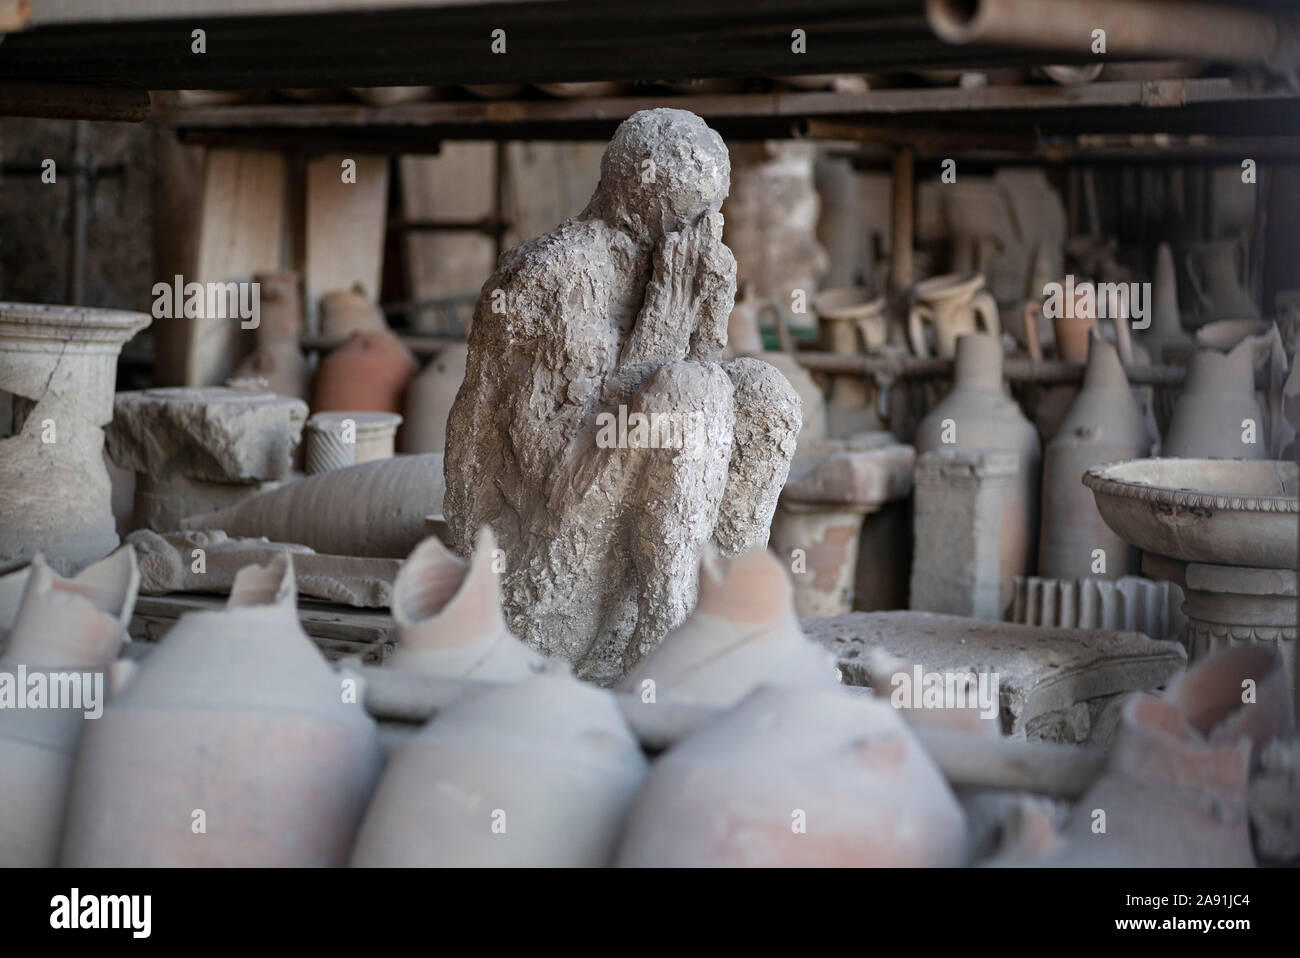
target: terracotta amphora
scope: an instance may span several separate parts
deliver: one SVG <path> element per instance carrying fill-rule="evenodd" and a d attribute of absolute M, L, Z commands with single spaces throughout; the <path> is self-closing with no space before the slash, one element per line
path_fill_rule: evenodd
<path fill-rule="evenodd" d="M 309 401 L 312 397 L 312 373 L 306 358 L 295 341 L 284 340 L 258 346 L 242 360 L 230 379 L 229 383 L 237 383 L 243 380 L 263 380 L 266 389 L 278 395 Z"/>
<path fill-rule="evenodd" d="M 1078 291 L 1072 301 L 1062 297 L 1061 309 L 1052 319 L 1053 334 L 1058 359 L 1073 362 L 1084 362 L 1088 355 L 1090 337 L 1093 331 L 1099 329 L 1096 304 L 1089 305 L 1083 291 Z"/>
<path fill-rule="evenodd" d="M 304 545 L 328 555 L 404 558 L 425 538 L 425 516 L 442 511 L 444 491 L 443 456 L 439 453 L 382 459 L 323 472 L 248 498 L 232 507 L 180 520 L 183 530 L 222 530 L 232 537 L 266 537 L 272 541 Z"/>
<path fill-rule="evenodd" d="M 1242 645 L 1203 661 L 1175 680 L 1162 698 L 1139 692 L 1124 704 L 1120 727 L 1105 771 L 1076 805 L 1065 831 L 1069 844 L 1063 856 L 1052 863 L 1067 866 L 1138 867 L 1250 867 L 1254 865 L 1247 805 L 1247 787 L 1252 755 L 1273 739 L 1289 739 L 1294 729 L 1284 671 L 1276 651 L 1257 645 Z M 1250 687 L 1255 698 L 1243 705 L 1243 689 Z"/>
<path fill-rule="evenodd" d="M 264 272 L 253 275 L 259 289 L 259 313 L 256 337 L 259 346 L 268 346 L 275 343 L 290 342 L 297 346 L 305 324 L 305 315 L 301 287 L 301 275 L 292 271 L 278 272 Z"/>
<path fill-rule="evenodd" d="M 446 677 L 515 683 L 529 678 L 540 669 L 545 659 L 511 634 L 505 623 L 500 606 L 498 573 L 492 568 L 496 559 L 496 541 L 486 525 L 479 533 L 473 556 L 469 563 L 449 551 L 438 538 L 431 537 L 422 542 L 403 563 L 394 583 L 392 611 L 399 642 L 385 665 Z"/>
<path fill-rule="evenodd" d="M 174 626 L 85 735 L 74 773 L 61 858 L 64 865 L 76 867 L 208 866 L 291 867 L 343 865 L 382 764 L 376 726 L 363 707 L 357 679 L 332 670 L 298 623 L 292 557 L 284 552 L 268 565 L 241 569 L 224 610 L 188 613 Z"/>
<path fill-rule="evenodd" d="M 421 866 L 596 867 L 611 863 L 626 815 L 644 779 L 647 762 L 609 693 L 573 678 L 563 670 L 553 670 L 519 684 L 491 686 L 459 698 L 393 753 L 358 836 L 351 864 L 363 867 Z"/>
<path fill-rule="evenodd" d="M 915 443 L 917 455 L 940 449 L 977 450 L 1011 452 L 1018 456 L 1017 494 L 1006 496 L 1000 530 L 999 571 L 1001 607 L 1005 609 L 1014 597 L 1014 577 L 1029 573 L 1036 553 L 1041 447 L 1037 431 L 1024 416 L 1016 402 L 1007 395 L 1002 386 L 1002 352 L 999 340 L 990 334 L 969 333 L 958 339 L 953 389 L 924 418 L 917 428 Z"/>
<path fill-rule="evenodd" d="M 468 354 L 468 344 L 456 343 L 445 346 L 408 385 L 405 401 L 405 423 L 403 437 L 403 451 L 410 453 L 442 452 L 445 447 L 447 422 L 450 411 L 465 376 Z"/>
<path fill-rule="evenodd" d="M 762 688 L 717 719 L 694 730 L 656 760 L 630 816 L 617 864 L 636 867 L 958 866 L 964 863 L 967 848 L 963 813 L 946 781 L 900 717 L 887 702 L 837 689 Z"/>
<path fill-rule="evenodd" d="M 833 655 L 804 636 L 795 617 L 790 577 L 773 553 L 765 549 L 755 549 L 729 561 L 707 554 L 701 564 L 698 601 L 695 610 L 623 679 L 619 687 L 643 697 L 652 688 L 656 702 L 661 695 L 729 708 L 760 685 L 832 687 L 839 683 Z"/>
<path fill-rule="evenodd" d="M 1198 325 L 1222 319 L 1261 319 L 1259 308 L 1245 288 L 1246 248 L 1243 238 L 1230 238 L 1191 243 L 1186 247 L 1185 262 L 1188 279 L 1196 299 Z"/>
<path fill-rule="evenodd" d="M 316 376 L 312 405 L 312 412 L 360 410 L 401 413 L 404 390 L 418 369 L 418 364 L 410 351 L 395 333 L 387 331 L 355 332 L 345 344 L 332 352 L 322 361 Z"/>
<path fill-rule="evenodd" d="M 140 578 L 133 548 L 129 544 L 67 580 L 53 572 L 38 554 L 28 571 L 23 598 L 9 643 L 0 659 L 0 669 L 24 698 L 23 706 L 32 704 L 18 685 L 30 687 L 31 676 L 57 669 L 66 688 L 76 690 L 76 701 L 54 701 L 54 682 L 50 676 L 43 708 L 17 707 L 18 702 L 4 702 L 0 716 L 0 868 L 56 866 L 67 794 L 76 751 L 84 729 L 97 721 L 105 705 L 106 687 L 104 671 L 118 654 L 133 609 Z"/>
<path fill-rule="evenodd" d="M 914 304 L 908 314 L 908 338 L 913 351 L 919 358 L 951 358 L 955 355 L 957 338 L 964 334 L 976 331 L 977 326 L 995 337 L 1000 334 L 1000 320 L 996 301 L 984 288 L 984 277 L 979 274 L 967 277 L 955 273 L 928 278 L 913 287 Z M 928 324 L 932 328 L 933 348 L 925 328 Z"/>
<path fill-rule="evenodd" d="M 383 332 L 389 330 L 384 314 L 365 294 L 361 286 L 357 285 L 350 289 L 332 291 L 321 296 L 319 303 L 320 313 L 319 322 L 321 335 L 330 338 L 347 338 L 358 332 Z"/>
<path fill-rule="evenodd" d="M 1209 348 L 1198 349 L 1192 358 L 1162 448 L 1162 456 L 1184 458 L 1268 459 L 1266 421 L 1255 396 L 1255 344 L 1247 338 L 1227 353 Z"/>
<path fill-rule="evenodd" d="M 1038 575 L 1055 579 L 1114 578 L 1139 573 L 1136 551 L 1106 525 L 1097 509 L 1093 495 L 1081 482 L 1084 472 L 1103 463 L 1147 457 L 1153 441 L 1141 409 L 1131 391 L 1115 347 L 1093 332 L 1083 386 L 1058 432 L 1045 448 L 1042 491 L 1042 518 Z"/>

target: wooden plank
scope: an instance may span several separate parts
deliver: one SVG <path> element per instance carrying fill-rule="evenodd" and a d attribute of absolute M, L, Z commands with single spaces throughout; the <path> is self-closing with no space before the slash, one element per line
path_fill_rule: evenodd
<path fill-rule="evenodd" d="M 285 163 L 280 153 L 212 148 L 206 158 L 193 273 L 184 273 L 185 282 L 249 282 L 255 272 L 282 267 L 285 214 Z M 175 319 L 158 321 L 181 324 L 185 338 L 185 385 L 221 385 L 253 345 L 253 332 L 242 329 L 239 319 Z"/>
<path fill-rule="evenodd" d="M 199 229 L 193 211 L 201 208 L 205 149 L 181 145 L 173 131 L 155 123 L 153 129 L 155 172 L 153 191 L 154 203 L 154 236 L 153 241 L 155 280 L 170 282 L 176 274 L 189 275 L 196 260 Z M 159 386 L 181 386 L 187 383 L 189 324 L 183 318 L 155 319 L 149 331 L 155 342 L 155 379 Z"/>
<path fill-rule="evenodd" d="M 579 213 L 587 204 L 599 180 L 604 144 L 575 142 L 520 142 L 508 144 L 509 204 L 508 217 L 513 228 L 507 235 L 507 247 L 554 229 L 561 222 Z"/>
<path fill-rule="evenodd" d="M 1140 108 L 1158 114 L 1178 109 L 1151 98 L 1152 82 L 1114 81 L 1072 86 L 1030 85 L 885 89 L 862 92 L 754 92 L 729 94 L 636 96 L 558 100 L 441 100 L 378 106 L 347 103 L 307 104 L 256 104 L 184 107 L 171 113 L 172 121 L 183 127 L 250 127 L 447 126 L 577 122 L 602 120 L 617 122 L 640 110 L 668 106 L 687 107 L 707 120 L 725 117 L 804 117 L 860 115 L 880 116 L 1002 111 L 1029 112 Z M 1259 91 L 1229 77 L 1157 81 L 1180 89 L 1182 105 L 1245 102 L 1295 102 L 1296 95 L 1284 89 Z"/>
<path fill-rule="evenodd" d="M 318 332 L 319 299 L 323 294 L 361 284 L 368 299 L 378 300 L 381 282 L 387 211 L 388 181 L 388 158 L 380 156 L 346 156 L 335 154 L 316 159 L 308 163 L 305 222 L 305 244 L 303 265 L 309 332 Z M 344 160 L 355 161 L 355 182 L 344 182 Z"/>
<path fill-rule="evenodd" d="M 430 157 L 403 156 L 398 163 L 402 189 L 402 209 L 405 220 L 468 220 L 486 217 L 494 212 L 495 145 L 485 142 L 448 143 L 439 155 Z M 437 299 L 476 293 L 495 267 L 494 239 L 489 235 L 461 232 L 413 232 L 404 237 L 410 296 L 415 300 Z M 459 331 L 441 317 L 442 311 L 422 310 L 410 315 L 415 329 L 423 332 L 448 333 Z M 462 323 L 469 317 L 460 315 Z"/>
<path fill-rule="evenodd" d="M 356 609 L 310 600 L 299 600 L 298 621 L 330 660 L 356 655 L 368 664 L 379 664 L 389 656 L 396 642 L 395 628 L 391 615 L 385 610 Z M 151 643 L 160 641 L 181 616 L 191 611 L 217 611 L 225 607 L 225 597 L 188 593 L 176 593 L 162 596 L 138 596 L 128 633 L 136 642 Z"/>

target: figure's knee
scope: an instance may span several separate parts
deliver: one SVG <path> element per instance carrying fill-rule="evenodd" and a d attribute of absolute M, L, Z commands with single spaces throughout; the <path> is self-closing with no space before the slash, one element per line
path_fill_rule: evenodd
<path fill-rule="evenodd" d="M 776 367 L 754 357 L 742 357 L 723 363 L 722 367 L 733 386 L 733 399 L 738 430 L 745 424 L 760 426 L 760 431 L 796 437 L 802 425 L 802 401 L 796 389 Z"/>
<path fill-rule="evenodd" d="M 732 381 L 719 364 L 710 362 L 682 361 L 663 365 L 646 378 L 634 395 L 632 405 L 635 410 L 647 413 L 682 413 L 700 411 L 730 417 L 734 406 Z"/>

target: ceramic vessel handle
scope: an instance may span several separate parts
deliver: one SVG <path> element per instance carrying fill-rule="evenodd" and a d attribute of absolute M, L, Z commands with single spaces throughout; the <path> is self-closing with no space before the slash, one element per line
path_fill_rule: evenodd
<path fill-rule="evenodd" d="M 1043 356 L 1038 335 L 1038 319 L 1041 312 L 1041 304 L 1032 301 L 1025 304 L 1023 315 L 1023 321 L 1025 332 L 1025 341 L 1031 361 L 1037 362 L 1042 360 Z"/>
<path fill-rule="evenodd" d="M 996 301 L 987 290 L 980 290 L 973 299 L 972 306 L 977 318 L 982 320 L 984 331 L 996 337 L 1000 335 L 1000 316 Z"/>
<path fill-rule="evenodd" d="M 930 354 L 926 344 L 924 323 L 935 323 L 935 313 L 929 306 L 922 304 L 914 304 L 909 311 L 907 323 L 909 340 L 915 355 L 919 358 L 929 358 Z"/>

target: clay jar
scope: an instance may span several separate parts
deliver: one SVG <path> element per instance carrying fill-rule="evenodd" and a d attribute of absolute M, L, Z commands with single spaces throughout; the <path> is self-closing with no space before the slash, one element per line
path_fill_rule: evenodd
<path fill-rule="evenodd" d="M 183 530 L 222 530 L 232 537 L 267 537 L 270 541 L 301 544 L 328 555 L 404 558 L 425 538 L 424 516 L 442 512 L 444 485 L 442 453 L 382 459 L 320 473 L 257 495 L 225 509 L 181 520 Z"/>
<path fill-rule="evenodd" d="M 887 336 L 884 298 L 863 287 L 844 287 L 823 291 L 814 299 L 814 308 L 819 320 L 824 347 L 831 352 L 841 355 L 862 355 L 863 345 L 869 350 L 884 346 Z M 828 429 L 832 435 L 838 436 L 884 428 L 875 407 L 879 390 L 871 385 L 863 376 L 855 374 L 837 374 L 832 376 L 828 398 Z"/>
<path fill-rule="evenodd" d="M 267 566 L 250 566 L 238 572 L 225 610 L 186 614 L 138 669 L 134 677 L 86 733 L 74 773 L 62 855 L 63 864 L 78 867 L 117 866 L 334 866 L 343 864 L 382 763 L 375 724 L 364 710 L 354 679 L 338 674 L 328 665 L 297 622 L 292 558 L 285 552 Z M 193 831 L 201 810 L 206 834 Z"/>
<path fill-rule="evenodd" d="M 1201 347 L 1193 356 L 1162 447 L 1162 455 L 1183 458 L 1268 459 L 1268 449 L 1264 418 L 1256 399 L 1254 384 L 1254 343 L 1247 338 L 1227 353 Z"/>
<path fill-rule="evenodd" d="M 647 762 L 609 693 L 553 670 L 521 684 L 490 687 L 459 698 L 393 754 L 357 839 L 351 864 L 364 867 L 413 866 L 597 867 L 611 862 L 626 814 L 645 776 Z"/>
<path fill-rule="evenodd" d="M 996 337 L 1000 331 L 999 311 L 993 298 L 984 288 L 984 277 L 979 274 L 967 277 L 956 274 L 946 274 L 924 280 L 913 287 L 914 304 L 908 314 L 908 335 L 911 348 L 917 357 L 951 358 L 955 355 L 957 338 L 964 334 L 975 331 L 978 323 L 984 331 Z M 932 326 L 933 347 L 926 333 L 926 325 Z"/>
<path fill-rule="evenodd" d="M 404 562 L 395 580 L 392 606 L 399 642 L 386 665 L 440 676 L 512 683 L 530 678 L 543 664 L 544 658 L 511 635 L 503 619 L 498 592 L 498 575 L 492 568 L 497 543 L 486 526 L 480 532 L 470 564 L 451 553 L 437 537 L 422 542 Z"/>
<path fill-rule="evenodd" d="M 966 842 L 964 816 L 947 783 L 893 708 L 882 701 L 837 690 L 763 688 L 714 721 L 692 731 L 656 761 L 630 817 L 618 860 L 620 866 L 665 867 L 957 866 L 965 862 Z"/>
<path fill-rule="evenodd" d="M 310 400 L 311 370 L 299 347 L 299 341 L 305 321 L 299 273 L 289 271 L 258 273 L 254 278 L 259 285 L 259 323 L 256 331 L 257 347 L 243 359 L 230 378 L 235 381 L 257 377 L 263 379 L 272 393 Z"/>
<path fill-rule="evenodd" d="M 0 657 L 0 665 L 14 678 L 20 665 L 30 671 L 56 669 L 82 673 L 90 684 L 82 686 L 82 709 L 0 707 L 0 857 L 0 867 L 52 867 L 57 863 L 64 809 L 77 746 L 95 708 L 103 709 L 106 691 L 102 672 L 117 655 L 131 616 L 140 580 L 133 547 L 127 546 L 91 566 L 74 579 L 59 578 L 38 555 L 27 574 L 24 595 L 5 654 Z"/>
<path fill-rule="evenodd" d="M 1005 498 L 1000 532 L 999 567 L 1001 607 L 1005 609 L 1014 596 L 1014 577 L 1028 573 L 1035 555 L 1034 536 L 1038 512 L 1041 448 L 1037 431 L 1002 388 L 1002 354 L 1000 342 L 992 335 L 971 333 L 958 338 L 953 389 L 925 417 L 918 426 L 915 443 L 918 457 L 929 451 L 947 449 L 1004 451 L 1018 455 L 1016 493 Z"/>
<path fill-rule="evenodd" d="M 231 378 L 232 383 L 250 379 L 260 379 L 264 381 L 268 390 L 278 395 L 309 401 L 312 396 L 311 370 L 296 341 L 285 340 L 259 346 L 242 361 Z"/>
<path fill-rule="evenodd" d="M 468 357 L 468 344 L 456 343 L 445 346 L 410 383 L 406 393 L 403 451 L 411 453 L 443 452 L 445 446 L 447 422 L 451 408 L 465 376 Z"/>
<path fill-rule="evenodd" d="M 383 312 L 365 296 L 360 286 L 356 286 L 351 289 L 333 291 L 322 295 L 319 302 L 320 312 L 319 322 L 321 335 L 330 338 L 347 338 L 358 332 L 383 332 L 389 329 Z"/>
<path fill-rule="evenodd" d="M 1082 299 L 1084 292 L 1079 290 L 1072 301 L 1062 300 L 1062 308 L 1059 314 L 1052 318 L 1054 336 L 1058 358 L 1065 361 L 1078 362 L 1084 361 L 1088 358 L 1090 337 L 1093 331 L 1098 329 L 1095 304 L 1090 307 Z"/>
<path fill-rule="evenodd" d="M 1059 579 L 1112 578 L 1139 573 L 1136 552 L 1104 523 L 1091 492 L 1080 480 L 1086 470 L 1108 462 L 1146 457 L 1152 444 L 1141 409 L 1133 397 L 1115 347 L 1093 333 L 1083 386 L 1057 434 L 1047 446 L 1044 454 L 1041 542 L 1038 567 L 1040 576 Z M 1103 549 L 1105 570 L 1098 572 L 1093 551 Z"/>
<path fill-rule="evenodd" d="M 1252 755 L 1271 740 L 1289 738 L 1294 728 L 1286 690 L 1286 679 L 1276 652 L 1257 646 L 1239 646 L 1199 664 L 1175 680 L 1162 698 L 1138 692 L 1124 704 L 1120 727 L 1105 771 L 1079 802 L 1065 832 L 1071 843 L 1057 865 L 1075 866 L 1130 867 L 1250 867 L 1254 865 L 1247 808 L 1247 784 Z M 1106 833 L 1094 831 L 1094 808 L 1106 810 Z M 1249 680 L 1258 698 L 1243 706 L 1242 690 Z"/>
<path fill-rule="evenodd" d="M 1245 288 L 1245 245 L 1241 239 L 1220 239 L 1188 244 L 1185 259 L 1188 278 L 1197 302 L 1197 315 L 1201 324 L 1224 319 L 1261 319 L 1258 307 Z"/>
<path fill-rule="evenodd" d="M 313 412 L 361 410 L 401 413 L 403 392 L 418 368 L 415 358 L 396 335 L 388 331 L 355 332 L 345 344 L 332 352 L 323 360 L 317 373 L 312 408 Z"/>
<path fill-rule="evenodd" d="M 302 332 L 305 320 L 301 290 L 301 278 L 297 272 L 260 272 L 253 277 L 259 286 L 259 321 L 256 334 L 258 345 L 264 346 L 282 342 L 292 342 L 296 347 Z"/>
<path fill-rule="evenodd" d="M 650 682 L 656 694 L 724 707 L 732 706 L 760 685 L 834 687 L 838 681 L 833 655 L 805 638 L 795 617 L 790 579 L 781 563 L 767 549 L 757 549 L 729 561 L 707 554 L 701 564 L 698 605 L 684 624 L 670 634 L 620 682 L 620 688 L 640 695 Z"/>
<path fill-rule="evenodd" d="M 1180 361 L 1192 345 L 1191 338 L 1183 328 L 1177 294 L 1177 281 L 1172 252 L 1167 243 L 1161 243 L 1157 251 L 1152 296 L 1153 315 L 1150 328 L 1139 333 L 1139 341 L 1146 347 L 1155 363 Z"/>

